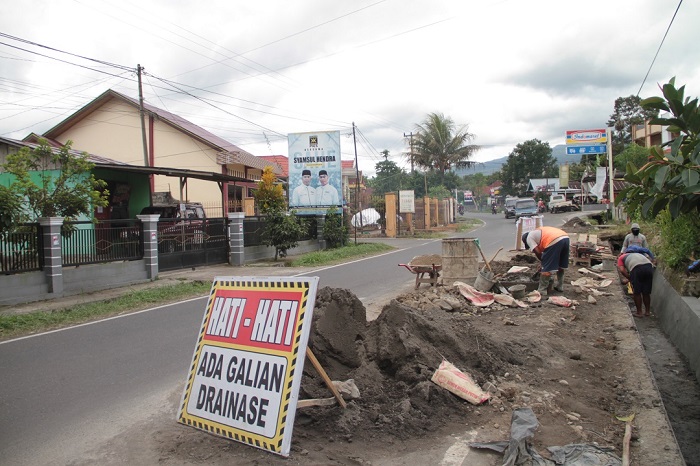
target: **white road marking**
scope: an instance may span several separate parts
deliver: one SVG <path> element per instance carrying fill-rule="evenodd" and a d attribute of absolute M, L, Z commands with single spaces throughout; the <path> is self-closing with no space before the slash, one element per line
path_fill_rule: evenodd
<path fill-rule="evenodd" d="M 476 439 L 478 432 L 474 430 L 468 432 L 466 438 L 457 437 L 455 443 L 446 451 L 444 456 L 440 463 L 440 466 L 460 466 L 465 464 L 465 460 L 469 454 L 470 450 L 468 444 Z"/>

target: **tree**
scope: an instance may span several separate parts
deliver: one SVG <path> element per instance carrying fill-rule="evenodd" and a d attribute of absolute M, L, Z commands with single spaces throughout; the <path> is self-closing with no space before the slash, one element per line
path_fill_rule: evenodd
<path fill-rule="evenodd" d="M 481 147 L 469 144 L 476 136 L 468 132 L 468 125 L 457 128 L 452 119 L 440 113 L 430 113 L 422 124 L 416 125 L 416 132 L 413 145 L 414 152 L 413 156 L 416 164 L 425 168 L 438 170 L 442 179 L 445 173 L 453 167 L 462 168 L 475 164 L 470 159 L 475 152 Z"/>
<path fill-rule="evenodd" d="M 614 168 L 618 170 L 625 170 L 628 162 L 631 162 L 634 166 L 641 167 L 649 160 L 650 155 L 650 151 L 649 149 L 638 145 L 634 143 L 632 143 L 621 153 L 614 157 Z"/>
<path fill-rule="evenodd" d="M 691 100 L 684 96 L 685 86 L 675 88 L 675 77 L 661 88 L 664 97 L 653 97 L 643 100 L 641 104 L 645 109 L 666 111 L 671 117 L 653 118 L 651 124 L 668 126 L 667 130 L 679 136 L 664 145 L 671 149 L 666 155 L 662 146 L 655 146 L 651 148 L 649 161 L 639 168 L 631 161 L 627 163 L 625 179 L 629 184 L 619 195 L 617 203 L 624 201 L 628 207 L 628 211 L 639 209 L 642 217 L 652 219 L 667 207 L 673 220 L 683 214 L 700 215 L 700 115 L 697 98 Z"/>
<path fill-rule="evenodd" d="M 275 262 L 280 257 L 286 257 L 288 249 L 296 247 L 304 231 L 294 212 L 288 213 L 284 193 L 273 172 L 272 167 L 268 166 L 264 170 L 257 188 L 253 194 L 261 214 L 265 216 L 265 225 L 261 237 L 264 245 L 275 247 Z"/>
<path fill-rule="evenodd" d="M 384 193 L 397 191 L 406 187 L 406 172 L 398 166 L 395 162 L 388 160 L 389 152 L 386 150 L 382 152 L 385 159 L 379 162 L 375 166 L 376 176 L 368 181 L 369 186 L 373 188 L 375 194 L 379 195 Z"/>
<path fill-rule="evenodd" d="M 5 186 L 0 185 L 0 236 L 4 233 L 12 230 L 23 221 L 22 214 L 22 198 L 9 188 Z"/>
<path fill-rule="evenodd" d="M 552 155 L 552 150 L 548 144 L 537 139 L 534 139 L 518 144 L 515 148 L 509 155 L 507 161 L 502 165 L 501 172 L 503 185 L 502 194 L 508 194 L 521 196 L 525 194 L 528 188 L 530 179 L 549 177 L 553 179 L 558 178 L 558 171 L 556 165 L 556 161 Z"/>
<path fill-rule="evenodd" d="M 17 152 L 8 155 L 3 168 L 15 178 L 9 187 L 10 192 L 26 200 L 20 211 L 14 218 L 14 222 L 32 217 L 62 217 L 69 221 L 75 220 L 81 215 L 91 216 L 94 208 L 108 206 L 108 193 L 104 180 L 97 180 L 91 172 L 95 165 L 87 159 L 87 153 L 77 154 L 71 151 L 72 142 L 68 141 L 65 145 L 57 149 L 52 148 L 43 138 L 33 150 L 25 146 Z"/>
<path fill-rule="evenodd" d="M 607 123 L 608 127 L 613 127 L 612 136 L 612 150 L 613 156 L 621 153 L 632 140 L 632 130 L 634 125 L 642 124 L 647 120 L 658 116 L 658 110 L 653 108 L 642 108 L 641 103 L 641 98 L 635 95 L 631 95 L 627 97 L 620 97 L 615 100 L 614 111 Z"/>

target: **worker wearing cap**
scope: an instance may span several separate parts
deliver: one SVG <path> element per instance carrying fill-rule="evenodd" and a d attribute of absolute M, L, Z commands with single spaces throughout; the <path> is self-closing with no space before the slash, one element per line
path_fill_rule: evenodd
<path fill-rule="evenodd" d="M 557 279 L 553 289 L 563 293 L 564 272 L 568 268 L 569 258 L 569 246 L 570 242 L 568 234 L 563 230 L 553 227 L 543 226 L 522 235 L 522 240 L 526 249 L 531 249 L 541 262 L 540 280 L 538 290 L 542 294 L 546 296 L 551 290 L 551 285 L 552 273 L 556 272 Z"/>
<path fill-rule="evenodd" d="M 627 248 L 631 246 L 639 246 L 643 248 L 648 248 L 648 243 L 645 235 L 640 233 L 640 227 L 638 223 L 631 223 L 631 233 L 627 234 L 623 241 L 621 250 L 621 254 L 626 252 Z"/>

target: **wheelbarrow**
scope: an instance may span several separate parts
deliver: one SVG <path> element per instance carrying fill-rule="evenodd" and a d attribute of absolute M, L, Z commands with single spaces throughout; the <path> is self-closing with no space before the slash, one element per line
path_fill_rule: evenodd
<path fill-rule="evenodd" d="M 433 286 L 437 286 L 442 266 L 441 261 L 441 257 L 436 255 L 428 255 L 424 256 L 416 256 L 408 264 L 398 264 L 398 265 L 406 268 L 412 273 L 416 275 L 415 289 L 418 289 L 421 283 L 427 283 Z"/>

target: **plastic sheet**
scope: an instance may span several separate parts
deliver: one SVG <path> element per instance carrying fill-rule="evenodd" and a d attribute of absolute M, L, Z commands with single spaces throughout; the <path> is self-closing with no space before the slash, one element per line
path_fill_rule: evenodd
<path fill-rule="evenodd" d="M 583 444 L 570 444 L 562 447 L 558 446 L 547 447 L 552 459 L 543 458 L 532 446 L 531 441 L 538 426 L 538 421 L 533 411 L 529 408 L 520 408 L 513 411 L 511 422 L 510 441 L 476 442 L 469 443 L 471 448 L 490 449 L 503 454 L 503 466 L 527 465 L 536 466 L 618 466 L 622 464 L 621 459 L 612 453 L 612 449 L 602 448 L 595 445 Z"/>

